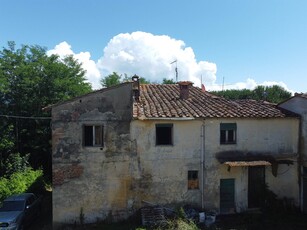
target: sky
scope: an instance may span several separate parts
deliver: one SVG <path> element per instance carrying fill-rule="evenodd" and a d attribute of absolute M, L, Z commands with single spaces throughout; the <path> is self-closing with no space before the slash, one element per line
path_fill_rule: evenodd
<path fill-rule="evenodd" d="M 15 41 L 17 49 L 22 45 L 39 45 L 46 48 L 48 55 L 57 54 L 61 57 L 72 54 L 87 72 L 85 76 L 95 90 L 101 88 L 100 79 L 113 73 L 130 76 L 136 74 L 155 83 L 161 83 L 164 78 L 180 81 L 189 80 L 199 87 L 203 83 L 207 90 L 238 89 L 253 89 L 259 85 L 279 85 L 292 92 L 307 92 L 307 0 L 193 0 L 189 1 L 179 0 L 128 0 L 0 0 L 0 48 L 7 47 L 7 41 Z M 178 76 L 176 80 L 175 68 L 177 68 Z"/>

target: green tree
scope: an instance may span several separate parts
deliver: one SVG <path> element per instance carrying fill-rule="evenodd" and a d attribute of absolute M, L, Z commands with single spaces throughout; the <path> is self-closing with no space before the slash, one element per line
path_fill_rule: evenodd
<path fill-rule="evenodd" d="M 107 76 L 103 77 L 100 81 L 101 85 L 104 87 L 109 87 L 120 84 L 121 83 L 127 82 L 131 81 L 131 77 L 128 77 L 128 76 L 125 72 L 124 77 L 123 77 L 116 72 L 113 72 L 113 73 Z M 150 81 L 142 77 L 140 77 L 139 80 L 141 84 L 149 84 L 150 82 Z"/>
<path fill-rule="evenodd" d="M 162 84 L 176 84 L 176 83 L 173 79 L 169 79 L 163 78 Z"/>
<path fill-rule="evenodd" d="M 140 77 L 139 80 L 140 83 L 143 84 L 150 84 L 150 81 L 142 77 Z"/>
<path fill-rule="evenodd" d="M 74 60 L 72 56 L 68 56 L 63 59 L 56 55 L 47 56 L 46 49 L 36 45 L 33 46 L 23 45 L 16 50 L 14 42 L 8 42 L 8 47 L 4 47 L 0 52 L 0 127 L 2 131 L 0 134 L 0 139 L 5 141 L 0 143 L 1 157 L 5 160 L 11 153 L 19 153 L 23 156 L 30 153 L 29 161 L 34 168 L 43 167 L 51 172 L 51 147 L 50 113 L 42 110 L 44 107 L 91 91 L 91 85 L 85 82 L 85 71 L 81 68 L 81 64 Z"/>
<path fill-rule="evenodd" d="M 214 91 L 210 92 L 217 95 L 225 97 L 225 98 L 234 100 L 241 99 L 265 100 L 274 103 L 278 103 L 283 101 L 291 97 L 291 93 L 287 91 L 282 87 L 277 85 L 272 85 L 274 86 L 258 86 L 253 90 L 244 89 L 240 90 L 236 90 Z"/>
<path fill-rule="evenodd" d="M 11 153 L 5 160 L 3 164 L 1 160 L 2 165 L 1 166 L 1 171 L 3 172 L 2 176 L 3 175 L 8 178 L 9 177 L 13 174 L 17 172 L 22 172 L 26 170 L 26 169 L 30 167 L 28 160 L 29 158 L 29 154 L 28 154 L 24 156 L 20 156 L 20 154 L 16 153 Z"/>
<path fill-rule="evenodd" d="M 101 85 L 104 87 L 109 87 L 120 84 L 121 82 L 121 75 L 119 75 L 115 72 L 113 72 L 113 73 L 107 76 L 106 76 L 100 80 Z"/>
<path fill-rule="evenodd" d="M 221 96 L 227 99 L 237 100 L 238 99 L 251 99 L 253 94 L 251 90 L 247 89 L 237 90 L 231 89 L 233 90 L 217 91 L 212 91 L 210 92 L 219 96 Z"/>
<path fill-rule="evenodd" d="M 274 86 L 257 86 L 253 91 L 253 98 L 259 100 L 264 100 L 269 101 L 274 103 L 278 103 L 283 101 L 291 97 L 291 93 L 287 91 L 282 87 L 277 85 L 272 85 Z"/>

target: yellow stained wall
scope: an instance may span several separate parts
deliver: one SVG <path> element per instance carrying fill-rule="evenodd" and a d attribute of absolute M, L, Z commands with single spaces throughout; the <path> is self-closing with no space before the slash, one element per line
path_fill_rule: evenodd
<path fill-rule="evenodd" d="M 235 193 L 236 211 L 240 212 L 247 208 L 248 176 L 248 167 L 233 167 L 229 172 L 227 166 L 220 164 L 216 158 L 216 153 L 229 150 L 254 151 L 269 151 L 273 154 L 288 153 L 297 153 L 298 131 L 298 119 L 288 119 L 239 119 L 173 120 L 132 120 L 130 124 L 130 131 L 121 134 L 114 131 L 120 126 L 111 122 L 105 123 L 106 141 L 104 149 L 81 147 L 81 132 L 82 122 L 67 124 L 65 129 L 54 127 L 54 135 L 60 138 L 56 141 L 70 146 L 75 142 L 80 148 L 75 156 L 71 148 L 70 159 L 66 161 L 62 158 L 54 158 L 54 169 L 59 168 L 72 161 L 77 161 L 83 171 L 78 178 L 71 178 L 64 183 L 53 188 L 53 217 L 56 222 L 70 222 L 79 221 L 80 212 L 82 207 L 86 222 L 94 222 L 98 219 L 111 218 L 115 220 L 127 217 L 144 205 L 144 201 L 156 204 L 190 204 L 202 207 L 201 188 L 204 184 L 204 207 L 208 210 L 214 209 L 219 212 L 219 193 L 220 179 L 235 178 Z M 266 167 L 266 181 L 270 189 L 280 197 L 289 196 L 297 203 L 298 199 L 297 166 L 295 162 L 294 165 L 281 165 L 278 169 L 278 176 L 274 177 L 271 172 L 271 167 Z M 155 124 L 173 124 L 173 146 L 156 146 L 155 139 Z M 231 123 L 237 123 L 237 145 L 220 145 L 220 122 Z M 199 170 L 199 189 L 188 190 L 188 170 Z M 201 160 L 203 155 L 205 164 L 203 185 L 201 180 L 202 170 Z M 55 143 L 54 150 L 56 155 L 59 144 Z M 204 125 L 204 138 L 202 143 L 202 125 Z M 81 125 L 79 129 L 76 125 Z"/>
<path fill-rule="evenodd" d="M 205 207 L 209 209 L 214 209 L 219 213 L 220 201 L 220 196 L 219 192 L 220 186 L 220 179 L 235 178 L 235 211 L 239 212 L 247 209 L 248 205 L 248 167 L 232 167 L 228 172 L 228 166 L 219 163 L 216 158 L 216 153 L 224 151 L 248 151 L 270 153 L 273 155 L 298 154 L 298 132 L 299 120 L 296 118 L 278 119 L 206 119 L 205 124 L 205 170 L 204 197 Z M 273 176 L 271 166 L 265 166 L 265 180 L 270 190 L 277 194 L 279 198 L 286 197 L 293 199 L 295 204 L 298 205 L 299 199 L 298 173 L 297 162 L 297 157 L 293 157 L 293 165 L 279 165 L 277 178 Z M 236 144 L 222 145 L 219 142 L 220 123 L 237 123 L 237 140 Z"/>
<path fill-rule="evenodd" d="M 142 173 L 150 177 L 151 181 L 144 193 L 148 194 L 144 198 L 148 202 L 160 204 L 179 203 L 177 204 L 184 203 L 195 204 L 201 207 L 201 189 L 192 190 L 188 190 L 188 170 L 198 170 L 200 178 L 201 170 L 201 129 L 202 121 L 192 120 L 185 121 L 169 120 L 146 120 L 142 121 L 136 120 L 131 123 L 131 137 L 136 140 L 137 148 L 137 153 L 139 160 Z M 155 127 L 156 124 L 173 124 L 173 145 L 169 146 L 157 146 L 155 142 L 156 138 Z"/>
<path fill-rule="evenodd" d="M 199 178 L 201 175 L 201 126 L 204 125 L 204 159 L 205 163 L 204 176 L 204 205 L 206 209 L 213 209 L 219 212 L 220 202 L 220 179 L 235 178 L 235 211 L 240 212 L 246 210 L 248 206 L 248 167 L 232 167 L 229 171 L 227 166 L 219 163 L 216 158 L 217 152 L 234 150 L 264 153 L 269 153 L 276 156 L 285 155 L 297 155 L 298 133 L 299 120 L 295 118 L 279 119 L 273 119 L 213 119 L 186 121 L 178 121 L 174 120 L 164 121 L 133 121 L 131 128 L 132 137 L 137 140 L 137 150 L 143 170 L 150 174 L 156 188 L 148 191 L 151 196 L 148 201 L 155 203 L 157 199 L 160 203 L 180 202 L 185 203 L 193 202 L 201 207 L 201 189 L 197 192 L 187 190 L 187 170 L 199 170 Z M 265 180 L 269 189 L 275 193 L 281 198 L 285 196 L 292 199 L 297 206 L 299 197 L 298 186 L 297 162 L 297 157 L 292 157 L 293 165 L 279 165 L 277 173 L 277 178 L 273 176 L 271 166 L 265 166 Z M 174 126 L 174 146 L 155 146 L 155 124 L 160 124 L 162 123 L 172 123 Z M 237 123 L 237 143 L 234 145 L 220 145 L 220 123 Z M 197 194 L 198 196 L 191 199 L 192 192 Z"/>

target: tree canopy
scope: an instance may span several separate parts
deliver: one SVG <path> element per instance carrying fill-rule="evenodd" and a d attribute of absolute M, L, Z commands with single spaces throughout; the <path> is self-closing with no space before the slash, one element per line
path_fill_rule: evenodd
<path fill-rule="evenodd" d="M 131 80 L 131 77 L 127 77 L 129 76 L 126 74 L 123 75 L 125 76 L 120 75 L 116 72 L 113 72 L 113 73 L 106 76 L 102 78 L 101 78 L 100 82 L 103 87 L 109 87 L 120 84 L 120 83 L 127 82 Z M 150 81 L 142 77 L 140 77 L 139 80 L 141 84 L 149 84 L 150 82 Z"/>
<path fill-rule="evenodd" d="M 121 75 L 119 75 L 115 72 L 113 72 L 113 73 L 107 76 L 106 76 L 100 80 L 101 85 L 104 87 L 109 87 L 120 84 L 122 82 L 121 79 Z"/>
<path fill-rule="evenodd" d="M 162 84 L 176 84 L 176 82 L 172 79 L 163 78 Z"/>
<path fill-rule="evenodd" d="M 8 42 L 8 47 L 4 47 L 0 52 L 0 126 L 1 130 L 0 137 L 0 153 L 1 161 L 4 162 L 10 154 L 17 153 L 24 155 L 30 153 L 29 161 L 35 168 L 43 166 L 50 169 L 51 149 L 51 143 L 50 116 L 49 112 L 41 111 L 44 107 L 91 91 L 91 85 L 85 81 L 85 71 L 81 68 L 81 64 L 76 61 L 72 56 L 68 56 L 63 59 L 56 55 L 47 56 L 46 49 L 36 45 L 31 46 L 23 45 L 17 49 L 14 42 Z"/>
<path fill-rule="evenodd" d="M 248 99 L 261 100 L 265 100 L 274 103 L 278 103 L 283 101 L 291 97 L 291 93 L 287 91 L 282 87 L 277 85 L 272 85 L 274 86 L 258 86 L 253 90 L 246 89 L 238 90 L 213 91 L 210 92 L 219 96 L 222 96 L 228 99 Z"/>
<path fill-rule="evenodd" d="M 127 77 L 129 76 L 126 74 L 123 75 L 125 76 L 120 75 L 116 72 L 113 72 L 113 73 L 101 78 L 100 82 L 103 87 L 109 87 L 120 84 L 121 83 L 126 82 L 131 80 L 131 77 Z M 176 84 L 175 80 L 164 78 L 163 77 L 162 84 Z M 141 84 L 150 84 L 151 82 L 151 81 L 143 77 L 140 77 L 139 80 Z"/>

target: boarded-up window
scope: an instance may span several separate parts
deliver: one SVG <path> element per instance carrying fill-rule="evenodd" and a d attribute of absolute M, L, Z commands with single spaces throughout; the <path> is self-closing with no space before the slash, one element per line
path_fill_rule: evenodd
<path fill-rule="evenodd" d="M 236 144 L 236 132 L 237 128 L 236 123 L 221 123 L 220 126 L 220 144 Z"/>
<path fill-rule="evenodd" d="M 95 146 L 99 147 L 103 146 L 103 126 L 99 125 L 84 125 L 83 128 L 83 142 L 84 146 Z"/>
<path fill-rule="evenodd" d="M 199 184 L 198 171 L 194 170 L 190 171 L 188 171 L 188 189 L 190 190 L 195 189 L 199 189 Z"/>
<path fill-rule="evenodd" d="M 156 124 L 156 145 L 172 145 L 173 143 L 173 124 Z"/>

